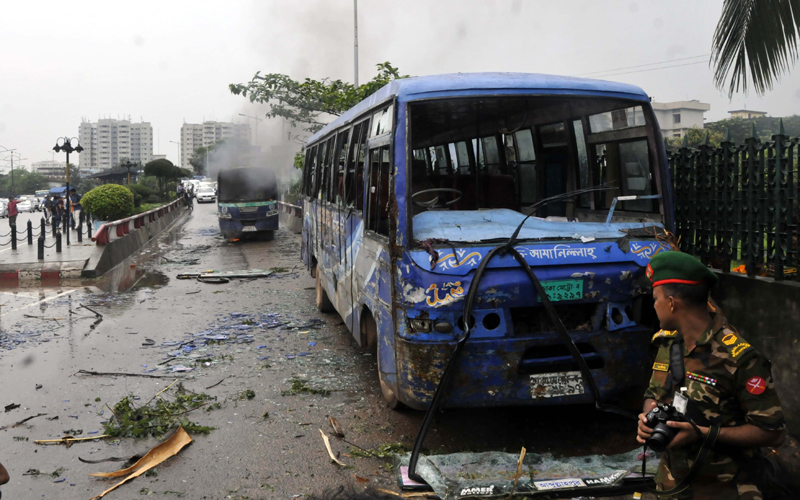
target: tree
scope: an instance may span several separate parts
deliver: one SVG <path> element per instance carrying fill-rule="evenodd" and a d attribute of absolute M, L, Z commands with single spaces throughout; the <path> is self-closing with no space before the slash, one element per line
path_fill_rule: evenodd
<path fill-rule="evenodd" d="M 747 92 L 749 78 L 758 94 L 762 95 L 772 88 L 773 81 L 793 67 L 798 55 L 797 45 L 798 31 L 800 27 L 800 0 L 724 0 L 722 13 L 715 31 L 712 44 L 712 61 L 715 68 L 714 82 L 721 91 L 727 84 L 729 97 L 740 90 Z"/>
<path fill-rule="evenodd" d="M 203 146 L 196 148 L 193 152 L 192 156 L 189 161 L 197 175 L 206 175 L 208 171 L 209 156 L 212 156 L 213 151 L 225 143 L 223 139 L 207 147 Z"/>
<path fill-rule="evenodd" d="M 366 83 L 357 87 L 351 83 L 326 78 L 319 80 L 307 78 L 303 81 L 296 81 L 286 74 L 273 73 L 262 75 L 258 71 L 247 84 L 229 84 L 229 90 L 234 94 L 249 98 L 250 102 L 268 103 L 271 107 L 265 115 L 269 118 L 283 117 L 295 128 L 299 122 L 305 131 L 313 134 L 326 124 L 322 115 L 338 116 L 391 81 L 400 78 L 406 78 L 408 75 L 400 75 L 399 70 L 387 62 L 377 64 L 378 74 Z"/>
<path fill-rule="evenodd" d="M 707 135 L 711 146 L 718 147 L 724 139 L 724 132 L 712 131 L 707 129 L 691 128 L 686 131 L 686 135 L 688 142 L 688 146 L 692 148 L 696 148 L 705 143 Z M 670 150 L 677 150 L 684 145 L 684 138 L 674 137 L 666 138 L 667 145 Z"/>
<path fill-rule="evenodd" d="M 144 168 L 144 175 L 156 177 L 158 181 L 159 192 L 162 200 L 166 200 L 166 187 L 170 182 L 183 177 L 187 177 L 191 175 L 190 171 L 175 166 L 171 161 L 164 159 L 158 159 L 147 163 Z"/>

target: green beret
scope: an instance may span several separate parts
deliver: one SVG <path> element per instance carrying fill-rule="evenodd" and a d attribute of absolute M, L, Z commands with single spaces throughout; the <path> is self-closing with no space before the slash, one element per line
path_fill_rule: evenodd
<path fill-rule="evenodd" d="M 693 256 L 686 253 L 675 251 L 667 251 L 656 254 L 651 260 L 646 269 L 646 275 L 654 287 L 667 284 L 679 284 L 696 285 L 704 283 L 710 287 L 716 285 L 718 279 L 715 273 Z"/>

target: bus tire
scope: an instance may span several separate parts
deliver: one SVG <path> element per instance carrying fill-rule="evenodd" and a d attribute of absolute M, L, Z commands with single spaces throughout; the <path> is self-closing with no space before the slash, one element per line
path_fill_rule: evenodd
<path fill-rule="evenodd" d="M 362 317 L 361 324 L 361 332 L 362 344 L 372 353 L 376 355 L 377 361 L 379 382 L 382 395 L 388 407 L 393 410 L 401 410 L 406 407 L 400 402 L 392 389 L 383 379 L 380 367 L 380 358 L 377 354 L 377 326 L 372 314 L 366 310 Z"/>
<path fill-rule="evenodd" d="M 273 241 L 275 235 L 273 230 L 269 230 L 271 231 L 265 231 L 262 236 L 262 241 Z"/>
<path fill-rule="evenodd" d="M 316 276 L 316 304 L 317 308 L 320 312 L 327 313 L 333 312 L 334 308 L 321 282 L 321 274 L 317 269 Z"/>

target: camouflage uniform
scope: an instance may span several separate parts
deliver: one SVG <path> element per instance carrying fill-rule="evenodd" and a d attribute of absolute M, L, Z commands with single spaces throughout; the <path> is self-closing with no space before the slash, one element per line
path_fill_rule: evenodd
<path fill-rule="evenodd" d="M 780 403 L 770 371 L 770 363 L 731 326 L 727 324 L 723 315 L 717 314 L 707 331 L 701 336 L 690 353 L 684 344 L 683 350 L 686 375 L 684 382 L 690 402 L 687 412 L 701 427 L 718 422 L 723 428 L 751 424 L 767 430 L 780 430 L 785 427 Z M 738 499 L 762 500 L 761 494 L 754 482 L 753 474 L 736 461 L 760 453 L 758 449 L 733 447 L 718 443 L 695 478 L 690 489 L 674 497 L 659 497 L 659 499 L 730 500 Z M 660 403 L 671 403 L 675 389 L 670 371 L 670 345 L 679 339 L 677 332 L 666 332 L 662 330 L 654 335 L 653 343 L 659 346 L 649 387 L 644 396 Z M 656 481 L 659 490 L 665 491 L 673 488 L 687 474 L 703 442 L 698 440 L 684 447 L 666 451 L 659 465 Z"/>

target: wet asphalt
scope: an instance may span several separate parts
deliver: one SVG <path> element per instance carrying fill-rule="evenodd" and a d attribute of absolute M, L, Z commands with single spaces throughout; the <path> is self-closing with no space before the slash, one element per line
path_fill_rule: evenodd
<path fill-rule="evenodd" d="M 198 499 L 289 499 L 350 482 L 398 491 L 390 460 L 353 456 L 349 450 L 397 443 L 412 446 L 423 415 L 420 411 L 391 411 L 382 403 L 374 356 L 358 348 L 338 315 L 318 313 L 314 305 L 314 282 L 299 260 L 300 236 L 281 229 L 271 241 L 227 242 L 219 235 L 214 204 L 204 204 L 137 255 L 97 282 L 55 289 L 0 289 L 0 404 L 21 406 L 0 414 L 0 428 L 44 412 L 23 425 L 0 431 L 0 460 L 11 474 L 11 482 L 1 488 L 5 499 L 89 499 L 115 483 L 88 474 L 118 470 L 122 463 L 85 464 L 77 460 L 141 455 L 164 439 L 123 438 L 81 442 L 71 446 L 34 444 L 35 439 L 58 439 L 66 433 L 87 437 L 100 434 L 113 406 L 127 394 L 145 402 L 178 378 L 186 389 L 215 396 L 221 407 L 211 411 L 200 409 L 186 416 L 195 423 L 216 428 L 207 435 L 193 435 L 194 442 L 147 477 L 138 477 L 105 498 L 130 499 L 152 495 Z M 530 452 L 567 456 L 620 453 L 636 448 L 631 422 L 584 407 L 447 410 L 438 415 L 424 444 L 428 451 L 437 453 L 498 450 L 517 454 L 523 445 Z M 273 268 L 281 271 L 267 278 L 233 280 L 225 285 L 177 279 L 177 274 L 216 270 L 229 271 Z M 286 395 L 294 378 L 309 386 L 330 391 L 329 395 Z M 328 456 L 318 429 L 331 436 L 331 446 L 346 467 L 335 465 Z M 79 370 L 156 375 L 164 378 L 80 375 Z M 328 415 L 339 421 L 349 443 L 332 436 Z M 197 335 L 225 335 L 229 341 L 207 344 L 193 342 Z M 252 400 L 239 397 L 247 389 L 256 393 Z M 41 475 L 24 475 L 30 469 L 41 470 Z M 172 373 L 177 365 L 192 371 Z M 59 478 L 48 474 L 62 468 Z M 102 315 L 102 322 L 90 309 Z"/>

